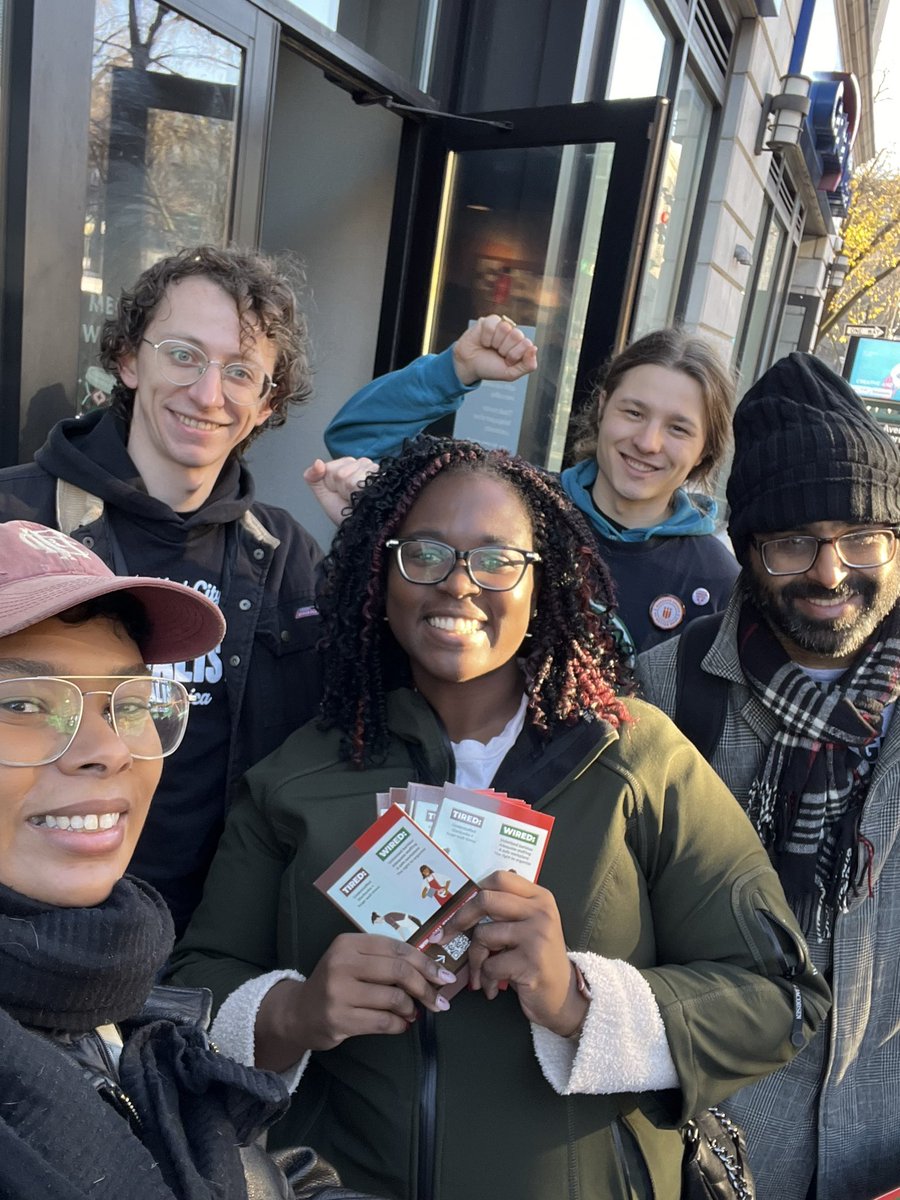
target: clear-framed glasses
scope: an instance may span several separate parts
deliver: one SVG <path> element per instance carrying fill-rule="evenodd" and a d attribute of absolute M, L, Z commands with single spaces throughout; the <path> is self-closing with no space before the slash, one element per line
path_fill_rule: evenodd
<path fill-rule="evenodd" d="M 109 697 L 104 716 L 135 759 L 160 759 L 172 754 L 181 743 L 188 720 L 191 699 L 181 682 L 149 676 L 123 677 L 111 687 L 81 689 L 76 681 L 102 681 L 112 685 L 114 676 L 79 676 L 66 678 L 42 677 L 0 678 L 0 764 L 8 766 L 39 766 L 54 762 L 66 752 L 76 737 L 83 716 L 85 696 L 97 695 Z"/>
<path fill-rule="evenodd" d="M 754 542 L 767 572 L 773 576 L 801 574 L 810 569 L 816 561 L 821 545 L 832 545 L 840 561 L 847 567 L 858 569 L 870 569 L 886 565 L 894 558 L 898 531 L 892 528 L 868 528 L 829 538 L 820 538 L 810 535 L 800 534 L 763 540 L 757 537 Z"/>
<path fill-rule="evenodd" d="M 154 343 L 145 337 L 141 339 L 155 350 L 157 368 L 164 379 L 177 386 L 189 386 L 197 382 L 206 372 L 210 366 L 218 366 L 221 372 L 223 393 L 230 401 L 238 405 L 251 406 L 258 404 L 269 394 L 274 384 L 272 377 L 256 364 L 239 360 L 226 363 L 210 359 L 202 349 L 188 342 L 175 339 L 167 339 Z"/>
<path fill-rule="evenodd" d="M 410 583 L 428 585 L 441 583 L 449 577 L 458 562 L 463 562 L 469 577 L 475 585 L 486 590 L 505 591 L 515 588 L 523 577 L 528 566 L 542 561 L 538 552 L 503 546 L 485 546 L 462 551 L 442 542 L 428 539 L 389 539 L 385 544 L 388 549 L 396 550 L 398 566 L 402 576 Z"/>

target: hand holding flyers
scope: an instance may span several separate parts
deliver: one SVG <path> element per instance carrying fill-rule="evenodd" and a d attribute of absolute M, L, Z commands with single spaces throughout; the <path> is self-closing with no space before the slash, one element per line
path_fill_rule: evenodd
<path fill-rule="evenodd" d="M 442 788 L 413 782 L 404 789 L 394 787 L 377 798 L 378 819 L 315 883 L 358 927 L 367 930 L 374 926 L 406 942 L 456 973 L 467 962 L 472 926 L 496 919 L 487 906 L 468 903 L 479 891 L 473 880 L 485 876 L 498 881 L 497 892 L 506 895 L 498 910 L 512 926 L 502 935 L 478 932 L 479 955 L 473 983 L 492 999 L 507 977 L 503 971 L 513 945 L 518 953 L 513 962 L 517 975 L 508 977 L 527 990 L 526 979 L 534 979 L 535 999 L 530 1004 L 535 1012 L 549 1012 L 556 1024 L 575 1026 L 566 993 L 571 974 L 553 895 L 535 885 L 554 819 L 518 800 L 489 790 L 481 792 L 445 783 Z M 492 951 L 497 955 L 488 968 L 484 962 Z M 515 942 L 504 940 L 515 928 Z"/>
<path fill-rule="evenodd" d="M 294 1065 L 306 1050 L 330 1050 L 349 1037 L 376 1034 L 401 1034 L 416 1017 L 418 1004 L 436 1013 L 448 1009 L 448 1001 L 438 991 L 456 978 L 434 960 L 442 955 L 441 946 L 432 946 L 432 957 L 396 938 L 368 934 L 346 933 L 335 938 L 305 982 L 284 979 L 270 988 L 261 1004 L 256 1025 L 257 1054 L 274 1070 L 285 1070 Z"/>
<path fill-rule="evenodd" d="M 432 942 L 430 935 L 450 918 L 460 905 L 477 892 L 477 886 L 398 805 L 391 806 L 315 883 L 360 929 L 370 929 L 382 914 L 390 914 L 393 919 L 384 921 L 384 934 L 412 945 L 439 962 L 438 966 L 455 971 L 464 964 L 470 939 L 462 934 L 440 946 Z"/>
<path fill-rule="evenodd" d="M 472 939 L 469 955 L 469 986 L 474 990 L 482 989 L 489 1000 L 495 998 L 504 980 L 516 990 L 522 1011 L 529 1020 L 567 1038 L 580 1029 L 589 1003 L 579 989 L 574 969 L 568 958 L 558 910 L 552 893 L 512 871 L 500 869 L 481 881 L 479 893 L 459 910 L 442 929 L 431 935 L 435 939 L 450 939 L 464 932 Z"/>

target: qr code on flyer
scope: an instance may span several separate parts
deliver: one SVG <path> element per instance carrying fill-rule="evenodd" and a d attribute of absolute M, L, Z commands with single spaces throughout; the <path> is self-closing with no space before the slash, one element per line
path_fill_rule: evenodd
<path fill-rule="evenodd" d="M 461 960 L 470 948 L 471 940 L 467 935 L 459 933 L 442 947 L 454 962 Z"/>

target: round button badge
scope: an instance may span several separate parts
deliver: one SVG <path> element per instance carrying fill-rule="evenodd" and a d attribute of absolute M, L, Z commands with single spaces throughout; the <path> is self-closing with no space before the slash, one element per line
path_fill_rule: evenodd
<path fill-rule="evenodd" d="M 693 592 L 691 598 L 693 603 L 699 607 L 707 605 L 710 600 L 710 593 L 705 587 L 698 587 Z"/>
<path fill-rule="evenodd" d="M 650 617 L 653 623 L 657 628 L 668 631 L 675 628 L 683 621 L 685 611 L 683 603 L 677 596 L 665 594 L 656 598 L 652 603 L 649 610 Z"/>

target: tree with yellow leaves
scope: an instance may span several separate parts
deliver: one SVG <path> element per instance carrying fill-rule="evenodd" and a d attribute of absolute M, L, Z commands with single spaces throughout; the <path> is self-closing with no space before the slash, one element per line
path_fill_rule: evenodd
<path fill-rule="evenodd" d="M 838 361 L 843 360 L 847 340 L 843 330 L 846 324 L 876 324 L 885 327 L 888 332 L 900 326 L 900 178 L 896 167 L 886 162 L 882 154 L 855 169 L 851 187 L 851 204 L 842 231 L 849 268 L 844 285 L 832 293 L 819 329 L 816 350 Z"/>

